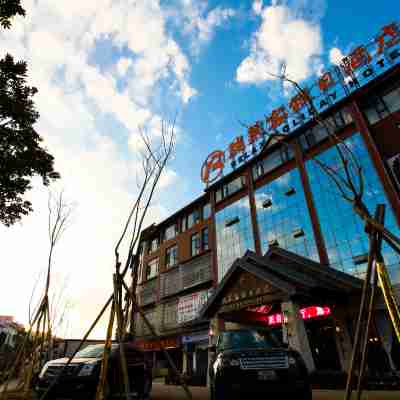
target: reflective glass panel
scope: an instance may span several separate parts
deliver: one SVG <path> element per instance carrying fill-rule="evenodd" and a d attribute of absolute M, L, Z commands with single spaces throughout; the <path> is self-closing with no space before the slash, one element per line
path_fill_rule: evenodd
<path fill-rule="evenodd" d="M 224 276 L 236 259 L 244 255 L 246 249 L 254 250 L 254 240 L 251 219 L 249 198 L 246 196 L 216 213 L 215 219 L 216 225 L 217 256 L 218 262 L 218 281 L 221 281 Z"/>
<path fill-rule="evenodd" d="M 351 205 L 341 197 L 338 190 L 331 180 L 316 163 L 310 160 L 306 164 L 307 171 L 309 176 L 316 207 L 319 217 L 322 231 L 324 235 L 331 266 L 360 277 L 364 277 L 366 266 L 366 257 L 359 257 L 368 253 L 368 237 L 364 231 L 364 224 L 361 220 L 353 211 Z M 351 148 L 362 166 L 365 180 L 365 191 L 364 200 L 371 214 L 374 214 L 376 205 L 380 203 L 386 204 L 385 226 L 399 237 L 399 230 L 396 224 L 395 218 L 374 167 L 360 135 L 356 134 L 346 140 L 346 144 Z M 400 257 L 384 243 L 382 252 L 391 277 L 394 283 L 400 282 L 400 270 L 399 265 Z M 317 157 L 332 168 L 342 171 L 340 160 L 336 148 L 332 148 Z"/>
<path fill-rule="evenodd" d="M 262 252 L 266 253 L 270 245 L 276 245 L 303 256 L 319 261 L 318 253 L 316 247 L 311 223 L 305 197 L 302 186 L 300 176 L 298 170 L 292 170 L 264 186 L 256 190 L 255 194 L 258 226 L 260 231 L 260 235 Z"/>

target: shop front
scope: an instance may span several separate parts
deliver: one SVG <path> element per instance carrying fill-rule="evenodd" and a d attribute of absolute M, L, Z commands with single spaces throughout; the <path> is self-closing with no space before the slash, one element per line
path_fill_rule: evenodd
<path fill-rule="evenodd" d="M 261 257 L 249 251 L 241 258 L 235 261 L 214 295 L 203 309 L 202 316 L 211 319 L 210 328 L 210 342 L 214 344 L 220 331 L 251 327 L 260 330 L 269 330 L 279 339 L 301 353 L 310 373 L 325 371 L 342 373 L 347 371 L 352 351 L 351 328 L 348 322 L 356 319 L 362 285 L 361 280 L 279 248 L 272 248 L 265 256 Z"/>

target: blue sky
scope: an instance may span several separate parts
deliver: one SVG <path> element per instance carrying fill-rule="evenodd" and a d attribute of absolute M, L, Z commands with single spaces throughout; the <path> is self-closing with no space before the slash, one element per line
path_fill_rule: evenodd
<path fill-rule="evenodd" d="M 285 101 L 285 91 L 265 73 L 277 72 L 282 62 L 286 62 L 288 75 L 300 81 L 314 76 L 339 57 L 377 33 L 381 27 L 396 18 L 397 0 L 383 0 L 369 7 L 365 1 L 325 0 L 222 1 L 210 0 L 22 0 L 28 16 L 15 19 L 12 30 L 0 33 L 0 55 L 8 52 L 29 63 L 29 82 L 39 88 L 35 101 L 41 116 L 36 126 L 46 146 L 55 157 L 56 167 L 63 178 L 54 188 L 64 189 L 67 197 L 77 204 L 74 220 L 56 252 L 55 269 L 55 287 L 67 286 L 68 300 L 74 305 L 69 315 L 70 324 L 58 332 L 63 335 L 79 336 L 109 293 L 113 260 L 113 247 L 131 203 L 137 194 L 135 177 L 139 169 L 139 151 L 143 148 L 138 135 L 138 126 L 143 127 L 155 143 L 159 140 L 160 118 L 172 118 L 177 113 L 178 140 L 175 157 L 162 178 L 160 191 L 150 210 L 146 224 L 161 220 L 202 193 L 203 185 L 200 180 L 200 167 L 210 151 L 226 147 L 235 136 L 244 133 L 237 120 L 252 123 Z M 46 263 L 48 243 L 46 233 L 47 209 L 47 191 L 36 180 L 29 196 L 36 211 L 12 228 L 0 227 L 3 263 L 12 266 L 0 291 L 0 314 L 11 314 L 24 323 L 27 317 L 27 300 L 24 295 L 16 299 L 16 286 L 23 293 L 31 293 L 34 282 Z M 104 332 L 100 329 L 93 336 L 99 336 Z"/>

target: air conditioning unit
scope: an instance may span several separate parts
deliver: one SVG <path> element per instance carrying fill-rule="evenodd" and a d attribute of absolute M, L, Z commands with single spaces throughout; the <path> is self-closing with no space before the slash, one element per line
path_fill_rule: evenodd
<path fill-rule="evenodd" d="M 394 156 L 387 160 L 388 165 L 392 174 L 397 185 L 398 189 L 400 189 L 400 154 L 398 154 Z"/>

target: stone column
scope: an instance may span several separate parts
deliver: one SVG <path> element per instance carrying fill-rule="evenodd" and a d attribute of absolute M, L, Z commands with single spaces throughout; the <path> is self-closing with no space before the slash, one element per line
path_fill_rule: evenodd
<path fill-rule="evenodd" d="M 315 369 L 315 365 L 311 351 L 305 327 L 304 322 L 300 316 L 300 306 L 292 301 L 288 301 L 281 304 L 282 312 L 284 317 L 283 330 L 283 337 L 286 337 L 290 346 L 301 354 L 309 372 L 313 372 Z"/>
<path fill-rule="evenodd" d="M 333 318 L 335 327 L 335 339 L 340 361 L 342 371 L 347 372 L 350 365 L 351 358 L 352 354 L 352 344 L 349 330 L 345 320 L 346 313 L 344 310 L 339 308 L 334 310 L 333 314 Z"/>

